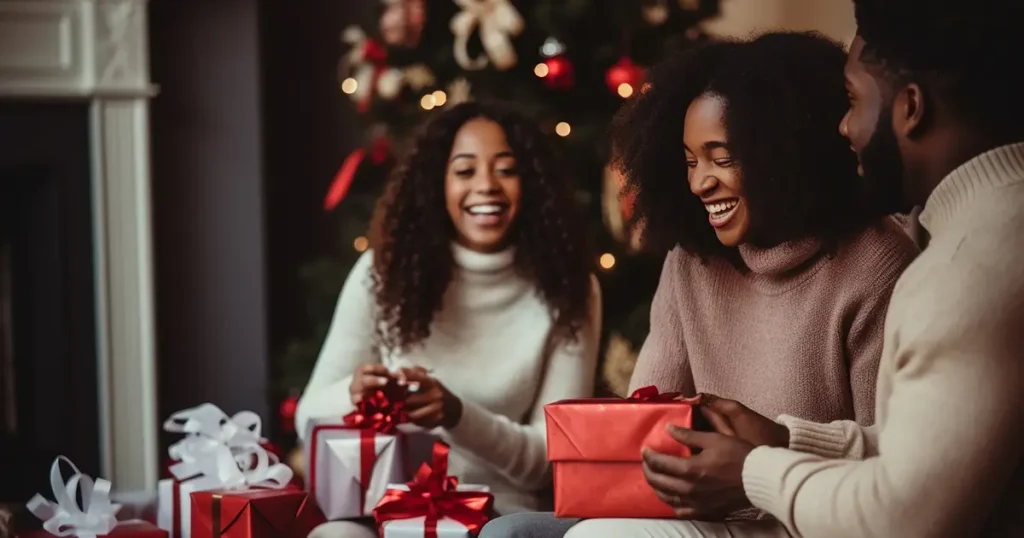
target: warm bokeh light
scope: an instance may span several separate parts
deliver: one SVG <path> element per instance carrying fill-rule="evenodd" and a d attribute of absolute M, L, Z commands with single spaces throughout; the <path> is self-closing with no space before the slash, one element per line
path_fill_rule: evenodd
<path fill-rule="evenodd" d="M 435 90 L 432 94 L 434 100 L 434 104 L 436 107 L 440 107 L 444 105 L 447 100 L 447 96 L 445 92 L 441 90 Z"/>
<path fill-rule="evenodd" d="M 353 242 L 353 248 L 359 252 L 363 252 L 368 249 L 369 243 L 368 239 L 364 236 L 360 236 L 355 238 Z"/>
<path fill-rule="evenodd" d="M 563 121 L 556 124 L 555 129 L 556 134 L 562 137 L 565 137 L 569 135 L 571 131 L 571 127 L 569 123 Z"/>
<path fill-rule="evenodd" d="M 606 253 L 600 256 L 599 262 L 600 266 L 604 269 L 608 270 L 614 267 L 616 260 L 614 256 L 610 253 Z"/>
<path fill-rule="evenodd" d="M 425 94 L 421 99 L 420 103 L 421 107 L 425 110 L 430 110 L 434 108 L 436 104 L 435 98 L 433 94 Z"/>
<path fill-rule="evenodd" d="M 538 63 L 535 67 L 534 72 L 536 76 L 541 78 L 546 77 L 549 73 L 549 66 L 545 63 Z"/>
<path fill-rule="evenodd" d="M 350 77 L 343 80 L 341 84 L 341 89 L 343 93 L 348 94 L 352 94 L 356 92 L 358 88 L 358 82 L 353 78 Z"/>
<path fill-rule="evenodd" d="M 628 98 L 633 94 L 634 90 L 632 86 L 628 83 L 621 83 L 617 89 L 617 93 L 623 98 Z"/>

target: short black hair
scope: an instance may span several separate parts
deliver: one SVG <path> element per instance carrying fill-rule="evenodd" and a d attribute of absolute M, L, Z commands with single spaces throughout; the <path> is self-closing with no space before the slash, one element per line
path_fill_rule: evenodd
<path fill-rule="evenodd" d="M 844 84 L 845 48 L 816 33 L 775 32 L 744 42 L 714 42 L 684 52 L 652 68 L 646 87 L 619 111 L 612 123 L 613 162 L 624 175 L 627 191 L 635 195 L 635 217 L 643 228 L 644 245 L 661 251 L 678 246 L 702 258 L 719 255 L 736 263 L 736 251 L 720 244 L 708 222 L 703 202 L 689 190 L 683 143 L 684 119 L 690 103 L 706 92 L 725 99 L 725 124 L 731 157 L 739 163 L 744 188 L 751 213 L 751 242 L 764 247 L 803 237 L 816 237 L 834 243 L 869 220 L 854 152 L 837 128 L 849 107 Z"/>
<path fill-rule="evenodd" d="M 854 0 L 858 34 L 865 43 L 860 59 L 866 63 L 879 65 L 892 79 L 902 82 L 916 82 L 950 106 L 962 121 L 968 122 L 994 135 L 1018 135 L 1024 131 L 1024 78 L 1018 72 L 1024 53 L 1024 0 Z"/>

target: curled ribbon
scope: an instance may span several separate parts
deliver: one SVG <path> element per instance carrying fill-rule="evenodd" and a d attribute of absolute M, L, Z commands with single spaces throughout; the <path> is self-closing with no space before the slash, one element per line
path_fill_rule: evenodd
<path fill-rule="evenodd" d="M 387 52 L 385 48 L 368 36 L 360 27 L 354 25 L 346 28 L 342 34 L 342 40 L 350 46 L 350 51 L 342 57 L 339 67 L 339 74 L 349 74 L 357 83 L 352 97 L 358 104 L 360 111 L 364 112 L 368 109 L 380 78 L 386 68 Z"/>
<path fill-rule="evenodd" d="M 455 37 L 454 55 L 457 62 L 464 70 L 481 70 L 490 62 L 499 70 L 507 70 L 516 65 L 517 56 L 510 37 L 518 36 L 525 27 L 524 20 L 512 4 L 507 0 L 453 0 L 462 10 L 451 19 L 450 29 Z M 477 27 L 485 54 L 474 59 L 470 59 L 467 47 L 470 36 Z"/>
<path fill-rule="evenodd" d="M 95 538 L 100 535 L 109 534 L 117 524 L 116 514 L 121 506 L 110 503 L 111 483 L 103 479 L 94 480 L 81 472 L 70 460 L 63 456 L 58 456 L 53 462 L 50 472 L 50 484 L 56 502 L 52 502 L 37 494 L 26 504 L 29 511 L 43 521 L 43 529 L 51 534 L 58 536 L 76 536 L 80 538 Z M 60 469 L 61 462 L 65 463 L 75 472 L 65 484 Z M 81 506 L 75 500 L 81 494 Z"/>
<path fill-rule="evenodd" d="M 177 461 L 169 470 L 178 481 L 195 480 L 197 489 L 231 488 L 247 486 L 274 488 L 283 488 L 291 479 L 294 472 L 261 446 L 261 421 L 258 415 L 250 411 L 243 411 L 229 417 L 215 405 L 208 403 L 175 413 L 164 424 L 164 430 L 174 433 L 186 433 L 186 437 L 169 447 L 170 457 Z"/>
<path fill-rule="evenodd" d="M 458 479 L 447 475 L 449 446 L 439 441 L 434 444 L 431 465 L 424 464 L 416 474 L 413 480 L 407 483 L 408 490 L 389 489 L 373 511 L 376 522 L 381 528 L 381 538 L 384 536 L 383 524 L 388 521 L 424 517 L 424 538 L 437 538 L 437 524 L 440 519 L 448 518 L 463 524 L 471 534 L 476 535 L 489 519 L 493 504 L 493 497 L 489 492 L 475 491 L 458 491 Z"/>

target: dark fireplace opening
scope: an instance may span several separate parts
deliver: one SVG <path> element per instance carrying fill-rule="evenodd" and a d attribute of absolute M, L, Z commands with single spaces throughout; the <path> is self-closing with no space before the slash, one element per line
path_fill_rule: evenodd
<path fill-rule="evenodd" d="M 6 475 L 3 488 L 10 495 L 19 495 L 37 487 L 48 488 L 47 459 L 63 453 L 85 472 L 95 477 L 100 469 L 100 446 L 91 189 L 88 104 L 0 102 L 0 407 L 0 453 L 27 454 L 31 460 L 15 470 L 25 489 L 15 487 Z"/>

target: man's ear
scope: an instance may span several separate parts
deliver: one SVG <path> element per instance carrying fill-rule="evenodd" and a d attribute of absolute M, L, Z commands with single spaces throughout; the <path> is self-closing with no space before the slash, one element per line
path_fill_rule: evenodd
<path fill-rule="evenodd" d="M 911 138 L 920 133 L 925 123 L 926 115 L 930 113 L 928 109 L 924 94 L 920 85 L 916 83 L 911 83 L 898 90 L 893 107 L 893 127 L 895 132 L 904 137 Z"/>

